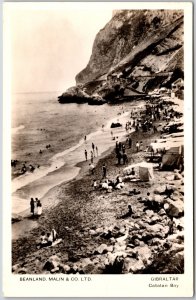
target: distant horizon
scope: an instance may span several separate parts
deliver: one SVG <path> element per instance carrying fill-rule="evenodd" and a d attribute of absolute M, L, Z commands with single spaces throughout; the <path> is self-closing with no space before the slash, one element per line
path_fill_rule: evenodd
<path fill-rule="evenodd" d="M 57 91 L 16 91 L 18 92 L 13 91 L 12 94 L 27 94 L 42 93 L 52 93 L 63 92 L 59 90 L 55 90 Z"/>

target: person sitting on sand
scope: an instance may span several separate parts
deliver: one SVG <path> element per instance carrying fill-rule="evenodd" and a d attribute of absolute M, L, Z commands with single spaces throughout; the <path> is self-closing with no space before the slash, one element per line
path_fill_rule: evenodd
<path fill-rule="evenodd" d="M 58 236 L 56 230 L 54 229 L 53 228 L 48 236 L 48 242 L 52 242 L 52 243 L 56 241 Z"/>
<path fill-rule="evenodd" d="M 41 234 L 40 241 L 37 245 L 37 249 L 44 248 L 42 247 L 47 247 L 48 243 L 48 240 L 46 235 L 45 232 L 42 232 Z"/>
<path fill-rule="evenodd" d="M 147 202 L 148 201 L 153 201 L 153 198 L 151 196 L 149 192 L 147 192 L 147 197 L 141 198 L 143 197 L 138 198 L 139 201 L 143 203 Z"/>
<path fill-rule="evenodd" d="M 119 174 L 116 178 L 116 180 L 114 186 L 115 189 L 120 189 L 124 187 L 124 185 L 122 177 L 121 178 Z"/>
<path fill-rule="evenodd" d="M 42 232 L 41 234 L 40 241 L 37 246 L 37 250 L 38 249 L 45 247 L 51 246 L 53 243 L 54 242 L 56 241 L 58 236 L 56 231 L 54 230 L 56 229 L 51 229 L 53 230 L 49 233 L 45 234 L 45 232 Z"/>
<path fill-rule="evenodd" d="M 30 164 L 29 167 L 30 172 L 32 172 L 36 169 L 35 168 L 34 166 Z"/>
<path fill-rule="evenodd" d="M 130 175 L 135 176 L 135 171 L 133 166 L 130 174 Z"/>
<path fill-rule="evenodd" d="M 89 170 L 93 176 L 95 169 L 95 167 L 92 162 L 90 165 L 89 163 Z"/>
<path fill-rule="evenodd" d="M 132 207 L 131 205 L 128 205 L 128 212 L 123 215 L 117 218 L 120 219 L 124 219 L 132 216 L 133 212 Z"/>
<path fill-rule="evenodd" d="M 97 180 L 95 178 L 93 181 L 93 187 L 95 191 L 97 188 Z"/>
<path fill-rule="evenodd" d="M 23 174 L 26 173 L 27 169 L 25 164 L 23 164 L 23 166 L 21 170 L 22 175 Z"/>
<path fill-rule="evenodd" d="M 103 182 L 101 185 L 102 189 L 107 190 L 108 190 L 108 186 L 109 187 L 107 182 Z"/>
<path fill-rule="evenodd" d="M 161 205 L 152 198 L 154 197 L 151 197 L 149 191 L 147 194 L 147 198 L 140 202 L 143 202 L 145 206 L 145 209 L 144 207 L 143 212 L 147 211 L 148 210 L 152 210 L 156 212 L 157 212 L 161 209 Z"/>
<path fill-rule="evenodd" d="M 129 195 L 132 196 L 133 195 L 137 195 L 141 193 L 142 192 L 138 191 L 134 188 L 133 190 L 129 191 Z"/>

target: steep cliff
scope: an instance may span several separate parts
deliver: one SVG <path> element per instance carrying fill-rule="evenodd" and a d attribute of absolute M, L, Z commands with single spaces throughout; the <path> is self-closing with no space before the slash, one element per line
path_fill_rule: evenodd
<path fill-rule="evenodd" d="M 104 99 L 108 100 L 115 99 L 117 100 L 124 97 L 137 97 L 145 94 L 155 88 L 166 85 L 170 87 L 172 82 L 179 76 L 183 77 L 183 11 L 179 10 L 119 10 L 114 13 L 112 19 L 106 25 L 97 35 L 94 42 L 91 56 L 88 65 L 76 77 L 76 86 L 89 95 L 93 95 L 95 93 Z"/>

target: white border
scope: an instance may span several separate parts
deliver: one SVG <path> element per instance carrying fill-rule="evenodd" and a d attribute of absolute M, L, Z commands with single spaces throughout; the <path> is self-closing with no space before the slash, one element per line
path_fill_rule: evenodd
<path fill-rule="evenodd" d="M 94 297 L 180 297 L 191 297 L 193 294 L 193 144 L 192 137 L 193 129 L 192 110 L 193 89 L 192 78 L 192 20 L 192 3 L 174 2 L 155 2 L 151 3 L 141 2 L 112 2 L 70 3 L 66 2 L 53 3 L 26 3 L 4 3 L 3 34 L 3 60 L 4 64 L 3 75 L 3 85 L 4 89 L 3 96 L 3 288 L 4 296 L 9 297 Z M 47 10 L 70 9 L 104 9 L 108 8 L 119 9 L 184 9 L 184 17 L 185 71 L 185 105 L 184 109 L 185 131 L 185 204 L 185 274 L 178 276 L 179 289 L 171 288 L 149 288 L 148 286 L 152 277 L 169 277 L 165 275 L 112 275 L 70 276 L 73 278 L 79 278 L 79 281 L 34 282 L 20 281 L 20 275 L 12 275 L 11 270 L 11 224 L 10 220 L 11 212 L 11 188 L 10 175 L 11 145 L 10 141 L 11 117 L 10 113 L 11 109 L 10 93 L 11 89 L 11 44 L 11 34 L 9 30 L 10 14 L 11 11 L 17 9 L 21 10 L 26 8 Z M 89 277 L 92 281 L 80 281 L 83 277 Z M 48 276 L 37 276 L 31 275 L 27 277 L 50 277 Z M 63 277 L 60 275 L 55 275 L 55 277 Z"/>

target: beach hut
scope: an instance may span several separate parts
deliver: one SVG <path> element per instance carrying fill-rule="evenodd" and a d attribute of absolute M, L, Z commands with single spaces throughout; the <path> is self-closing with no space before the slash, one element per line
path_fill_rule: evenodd
<path fill-rule="evenodd" d="M 179 165 L 183 165 L 184 147 L 181 143 L 173 143 L 165 153 L 162 158 L 162 170 L 172 170 L 176 168 L 178 169 L 181 166 Z"/>
<path fill-rule="evenodd" d="M 142 161 L 144 162 L 136 163 L 138 164 L 129 165 L 128 167 L 124 168 L 123 173 L 126 176 L 131 174 L 133 167 L 135 172 L 135 177 L 139 179 L 144 182 L 152 180 L 154 178 L 153 171 L 153 164 Z"/>

